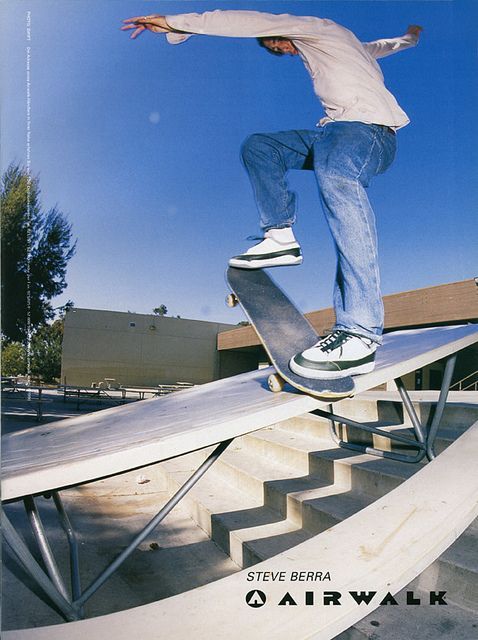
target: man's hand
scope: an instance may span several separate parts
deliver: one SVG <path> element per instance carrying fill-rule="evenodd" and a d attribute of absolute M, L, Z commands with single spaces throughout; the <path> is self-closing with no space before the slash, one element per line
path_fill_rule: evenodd
<path fill-rule="evenodd" d="M 140 16 L 122 20 L 125 26 L 121 27 L 121 30 L 129 30 L 134 29 L 133 33 L 130 35 L 133 40 L 146 30 L 156 33 L 165 33 L 174 31 L 167 23 L 165 17 L 160 15 L 150 15 L 148 16 Z"/>
<path fill-rule="evenodd" d="M 409 25 L 407 29 L 406 34 L 410 34 L 418 38 L 419 38 L 420 34 L 423 30 L 422 26 L 416 25 Z"/>

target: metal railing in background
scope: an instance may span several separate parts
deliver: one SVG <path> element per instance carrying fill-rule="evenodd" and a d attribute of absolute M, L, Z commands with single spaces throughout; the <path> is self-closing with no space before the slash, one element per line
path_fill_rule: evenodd
<path fill-rule="evenodd" d="M 457 390 L 461 391 L 466 390 L 471 390 L 478 391 L 478 370 L 477 370 L 458 381 L 453 384 L 450 388 L 450 390 Z"/>

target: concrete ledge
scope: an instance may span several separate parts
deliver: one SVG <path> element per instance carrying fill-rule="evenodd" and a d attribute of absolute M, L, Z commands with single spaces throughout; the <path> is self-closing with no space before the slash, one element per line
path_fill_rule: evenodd
<path fill-rule="evenodd" d="M 254 567 L 254 571 L 284 571 L 287 580 L 270 582 L 247 581 L 248 569 L 203 587 L 151 604 L 112 614 L 78 622 L 27 630 L 6 632 L 4 640 L 82 640 L 86 637 L 92 640 L 113 636 L 118 640 L 129 640 L 133 637 L 209 640 L 220 628 L 222 637 L 235 638 L 287 640 L 304 639 L 329 640 L 373 611 L 387 592 L 396 593 L 415 578 L 450 546 L 478 514 L 478 469 L 475 461 L 478 448 L 478 421 L 443 453 L 400 486 L 347 520 L 305 542 Z M 331 581 L 323 583 L 290 581 L 291 571 L 330 571 Z M 262 608 L 249 608 L 245 601 L 246 593 L 258 588 L 267 594 L 267 603 Z M 342 593 L 342 606 L 321 606 L 319 597 L 323 591 L 338 591 Z M 373 591 L 377 593 L 370 605 L 356 605 L 348 591 Z M 315 592 L 318 604 L 314 606 L 304 606 L 305 590 Z M 276 606 L 288 591 L 299 606 Z"/>

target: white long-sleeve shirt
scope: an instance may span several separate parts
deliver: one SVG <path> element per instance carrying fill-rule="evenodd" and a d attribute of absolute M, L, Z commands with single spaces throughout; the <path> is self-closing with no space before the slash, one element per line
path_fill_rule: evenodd
<path fill-rule="evenodd" d="M 408 117 L 385 86 L 382 72 L 376 60 L 415 45 L 418 38 L 411 34 L 362 44 L 351 31 L 327 19 L 305 16 L 279 15 L 253 11 L 229 10 L 218 10 L 200 14 L 194 13 L 165 16 L 169 27 L 185 33 L 167 33 L 167 40 L 172 44 L 177 44 L 186 40 L 192 34 L 199 34 L 232 37 L 269 37 L 280 36 L 291 40 L 298 51 L 312 79 L 314 90 L 327 115 L 320 121 L 320 125 L 333 121 L 357 121 L 369 124 L 380 124 L 398 129 L 410 123 Z"/>

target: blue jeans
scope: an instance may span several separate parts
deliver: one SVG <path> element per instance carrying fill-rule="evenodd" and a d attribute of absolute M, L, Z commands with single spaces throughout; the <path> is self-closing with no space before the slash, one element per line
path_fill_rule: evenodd
<path fill-rule="evenodd" d="M 296 130 L 267 134 L 254 134 L 245 141 L 243 148 L 243 160 L 251 180 L 263 230 L 288 227 L 294 224 L 296 217 L 295 194 L 287 188 L 286 175 L 290 169 L 313 169 L 317 180 L 324 212 L 335 244 L 337 255 L 337 269 L 334 289 L 335 327 L 372 340 L 380 344 L 383 327 L 383 305 L 380 290 L 375 219 L 374 214 L 365 191 L 372 177 L 385 171 L 393 161 L 396 149 L 396 136 L 385 127 L 354 122 L 332 122 L 316 130 Z"/>

